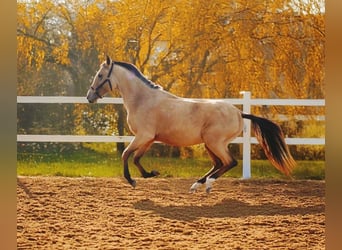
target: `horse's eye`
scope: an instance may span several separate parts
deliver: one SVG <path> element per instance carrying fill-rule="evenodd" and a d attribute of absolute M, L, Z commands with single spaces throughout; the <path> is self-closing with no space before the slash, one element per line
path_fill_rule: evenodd
<path fill-rule="evenodd" d="M 98 75 L 99 79 L 102 79 L 103 75 L 101 74 Z"/>

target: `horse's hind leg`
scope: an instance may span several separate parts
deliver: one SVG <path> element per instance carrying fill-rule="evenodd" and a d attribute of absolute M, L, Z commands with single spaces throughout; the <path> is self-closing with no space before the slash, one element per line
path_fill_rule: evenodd
<path fill-rule="evenodd" d="M 209 155 L 213 161 L 214 165 L 204 176 L 199 179 L 191 186 L 190 191 L 191 192 L 195 192 L 199 186 L 200 186 L 206 182 L 207 181 L 207 177 L 210 176 L 216 172 L 221 168 L 223 164 L 221 160 L 209 149 L 207 145 L 205 145 L 205 147 Z"/>
<path fill-rule="evenodd" d="M 227 171 L 237 165 L 237 161 L 233 158 L 229 151 L 227 146 L 228 144 L 227 140 L 221 140 L 223 141 L 213 142 L 211 144 L 207 144 L 208 149 L 209 148 L 213 155 L 214 155 L 220 160 L 221 164 L 216 170 L 217 171 L 211 171 L 211 173 L 206 174 L 206 181 L 205 179 L 206 187 L 206 192 L 208 193 L 211 191 L 213 182 Z"/>
<path fill-rule="evenodd" d="M 206 192 L 208 193 L 211 191 L 212 187 L 212 183 L 218 178 L 224 174 L 224 173 L 233 168 L 236 166 L 237 166 L 237 161 L 233 158 L 229 152 L 228 153 L 231 159 L 229 163 L 228 164 L 223 166 L 218 170 L 207 177 L 206 184 Z"/>

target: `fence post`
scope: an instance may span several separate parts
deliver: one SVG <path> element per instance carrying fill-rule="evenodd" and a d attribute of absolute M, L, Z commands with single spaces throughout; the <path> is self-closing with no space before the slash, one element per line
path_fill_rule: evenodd
<path fill-rule="evenodd" d="M 247 119 L 244 120 L 243 137 L 243 162 L 242 175 L 242 179 L 247 179 L 251 178 L 251 121 Z M 239 93 L 243 95 L 243 112 L 249 114 L 250 114 L 251 110 L 251 92 L 249 91 L 242 91 Z"/>

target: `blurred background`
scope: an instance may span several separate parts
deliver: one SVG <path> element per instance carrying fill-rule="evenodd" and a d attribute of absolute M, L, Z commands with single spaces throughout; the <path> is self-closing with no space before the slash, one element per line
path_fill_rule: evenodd
<path fill-rule="evenodd" d="M 253 98 L 325 99 L 324 72 L 325 46 L 325 9 L 323 0 L 212 0 L 140 0 L 17 0 L 17 96 L 85 96 L 94 75 L 107 53 L 113 60 L 133 63 L 151 80 L 176 95 L 192 98 L 241 98 L 240 91 L 251 91 Z M 17 134 L 131 135 L 125 120 L 126 115 L 122 105 L 54 104 L 19 104 L 17 106 Z M 125 146 L 123 143 L 32 143 L 17 142 L 18 174 L 25 174 L 24 169 L 35 164 L 62 161 L 84 161 L 95 164 L 105 157 L 119 166 L 120 155 Z M 252 106 L 252 113 L 271 119 L 279 124 L 287 137 L 325 138 L 325 107 Z M 312 166 L 319 162 L 319 172 L 314 174 L 306 173 L 309 178 L 324 178 L 325 146 L 290 145 L 290 149 L 296 161 L 310 161 Z M 155 143 L 147 155 L 178 159 L 207 158 L 204 148 L 200 146 L 177 148 Z M 259 145 L 252 145 L 252 159 L 262 161 L 266 159 Z M 232 144 L 229 148 L 237 158 L 241 159 L 242 145 Z M 208 168 L 209 159 L 203 164 Z"/>

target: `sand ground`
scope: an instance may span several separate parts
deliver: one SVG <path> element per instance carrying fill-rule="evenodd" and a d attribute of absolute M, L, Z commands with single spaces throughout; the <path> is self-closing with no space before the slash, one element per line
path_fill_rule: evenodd
<path fill-rule="evenodd" d="M 24 249 L 296 249 L 325 249 L 325 181 L 240 180 L 221 177 L 214 185 L 211 194 L 206 194 L 204 188 L 193 194 L 189 193 L 189 189 L 195 179 L 158 178 L 148 179 L 137 179 L 137 186 L 134 190 L 121 178 L 75 178 L 53 177 L 17 177 L 17 249 Z"/>

